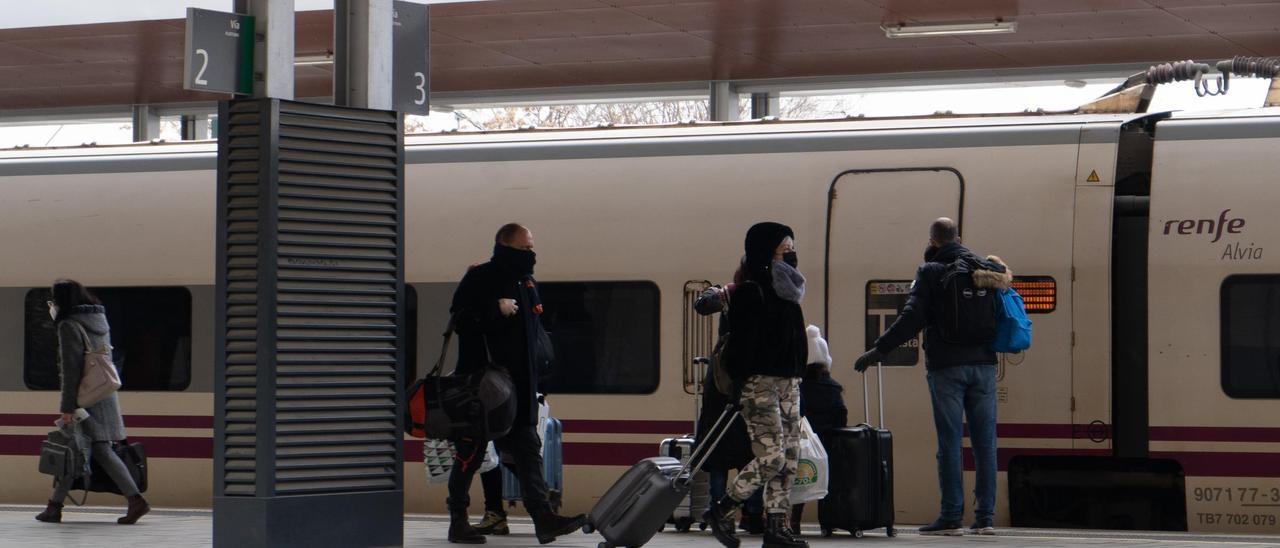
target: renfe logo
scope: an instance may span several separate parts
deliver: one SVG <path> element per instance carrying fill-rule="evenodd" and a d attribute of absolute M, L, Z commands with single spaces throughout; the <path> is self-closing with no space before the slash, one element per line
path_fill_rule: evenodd
<path fill-rule="evenodd" d="M 1224 209 L 1218 219 L 1178 220 L 1170 220 L 1165 223 L 1163 233 L 1168 236 L 1173 231 L 1180 235 L 1203 234 L 1213 235 L 1214 238 L 1211 243 L 1215 243 L 1220 240 L 1224 232 L 1231 234 L 1241 234 L 1246 223 L 1243 218 L 1236 218 L 1228 219 L 1227 215 L 1230 209 Z"/>

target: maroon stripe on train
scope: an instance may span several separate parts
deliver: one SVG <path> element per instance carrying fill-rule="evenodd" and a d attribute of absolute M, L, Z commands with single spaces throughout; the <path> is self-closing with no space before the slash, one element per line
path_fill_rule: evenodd
<path fill-rule="evenodd" d="M 609 433 L 632 434 L 662 434 L 668 436 L 679 435 L 691 432 L 694 426 L 694 421 L 670 420 L 613 420 L 567 419 L 562 421 L 564 432 L 577 433 Z"/>
<path fill-rule="evenodd" d="M 1273 442 L 1280 443 L 1280 428 L 1250 427 L 1163 427 L 1151 426 L 1149 430 L 1149 440 L 1154 441 L 1194 441 L 1217 442 Z"/>
<path fill-rule="evenodd" d="M 141 443 L 145 446 L 148 457 L 167 458 L 212 459 L 212 438 L 144 437 L 130 437 L 128 441 Z M 39 454 L 41 443 L 46 437 L 38 435 L 0 435 L 0 455 L 28 455 L 34 457 Z"/>
<path fill-rule="evenodd" d="M 1280 477 L 1280 454 L 1270 453 L 1214 452 L 1150 452 L 1151 458 L 1164 458 L 1176 460 L 1182 465 L 1185 474 L 1189 476 L 1245 477 L 1258 477 L 1275 478 Z"/>
<path fill-rule="evenodd" d="M 146 428 L 176 428 L 213 429 L 213 416 L 153 415 L 126 415 L 123 420 L 127 426 Z M 52 427 L 59 414 L 0 414 L 0 426 L 29 426 Z"/>
<path fill-rule="evenodd" d="M 999 471 L 1007 471 L 1009 461 L 1013 458 L 1019 456 L 1111 456 L 1111 449 L 1082 449 L 1060 448 L 997 448 L 997 467 Z M 971 448 L 965 447 L 963 451 L 964 470 L 969 471 L 975 470 L 975 463 Z"/>

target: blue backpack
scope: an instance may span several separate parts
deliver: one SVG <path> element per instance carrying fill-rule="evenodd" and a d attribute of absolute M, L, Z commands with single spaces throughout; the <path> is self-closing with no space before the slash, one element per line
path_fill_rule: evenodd
<path fill-rule="evenodd" d="M 1032 323 L 1027 317 L 1023 300 L 1013 288 L 1002 290 L 998 301 L 1000 305 L 997 312 L 996 331 L 996 338 L 989 346 L 990 350 L 1000 353 L 1016 353 L 1025 350 L 1031 346 L 1032 336 Z"/>

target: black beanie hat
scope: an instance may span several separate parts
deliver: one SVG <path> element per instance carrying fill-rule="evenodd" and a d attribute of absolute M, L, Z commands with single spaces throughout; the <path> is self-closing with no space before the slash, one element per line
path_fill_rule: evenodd
<path fill-rule="evenodd" d="M 793 229 L 785 225 L 773 222 L 763 222 L 754 225 L 748 230 L 744 243 L 744 272 L 750 278 L 761 280 L 766 279 L 761 277 L 766 274 L 773 261 L 777 247 L 786 237 L 794 237 Z"/>

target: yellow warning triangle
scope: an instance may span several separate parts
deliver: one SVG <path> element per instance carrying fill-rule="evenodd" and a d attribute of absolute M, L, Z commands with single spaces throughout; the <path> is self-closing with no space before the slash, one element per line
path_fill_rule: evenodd
<path fill-rule="evenodd" d="M 1092 170 L 1090 174 L 1087 179 L 1087 181 L 1092 183 L 1096 182 L 1100 182 L 1100 178 L 1096 170 Z"/>

